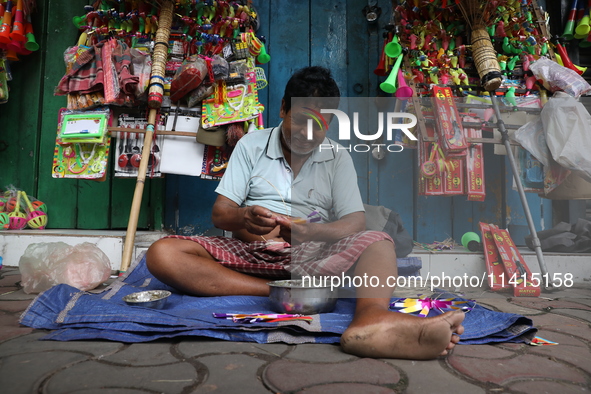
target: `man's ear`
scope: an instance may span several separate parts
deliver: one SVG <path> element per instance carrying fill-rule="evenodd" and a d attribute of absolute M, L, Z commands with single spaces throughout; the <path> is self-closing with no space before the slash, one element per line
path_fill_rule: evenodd
<path fill-rule="evenodd" d="M 282 119 L 284 118 L 286 114 L 285 107 L 285 101 L 283 98 L 281 102 L 280 113 L 280 118 Z"/>

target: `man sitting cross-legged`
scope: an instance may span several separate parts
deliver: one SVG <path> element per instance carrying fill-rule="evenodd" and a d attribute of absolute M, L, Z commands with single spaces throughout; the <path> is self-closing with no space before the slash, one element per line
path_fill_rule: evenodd
<path fill-rule="evenodd" d="M 326 138 L 326 129 L 319 124 L 313 126 L 312 139 L 308 139 L 309 110 L 319 111 L 321 98 L 339 97 L 339 90 L 329 71 L 320 67 L 309 67 L 297 71 L 287 83 L 279 114 L 284 121 L 277 127 L 248 133 L 239 142 L 233 152 L 227 169 L 216 191 L 219 195 L 213 207 L 212 219 L 216 227 L 233 232 L 234 238 L 170 236 L 155 242 L 147 251 L 147 265 L 152 274 L 163 282 L 189 294 L 201 296 L 243 295 L 269 296 L 268 277 L 278 275 L 339 275 L 348 271 L 357 276 L 377 277 L 381 281 L 378 287 L 358 287 L 354 318 L 341 338 L 342 350 L 362 357 L 428 359 L 443 355 L 456 345 L 463 330 L 463 312 L 449 312 L 429 319 L 390 311 L 389 306 L 393 288 L 385 284 L 397 274 L 396 257 L 392 239 L 385 233 L 365 230 L 364 210 L 351 157 L 345 149 L 336 149 L 336 143 Z M 313 223 L 292 220 L 307 217 L 316 210 L 323 220 Z M 291 103 L 293 97 L 310 97 L 305 106 Z"/>

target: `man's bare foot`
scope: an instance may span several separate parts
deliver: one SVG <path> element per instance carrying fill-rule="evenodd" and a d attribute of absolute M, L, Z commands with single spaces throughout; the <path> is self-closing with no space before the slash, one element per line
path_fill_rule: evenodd
<path fill-rule="evenodd" d="M 461 324 L 464 318 L 464 312 L 450 312 L 431 318 L 424 318 L 377 308 L 371 308 L 374 310 L 365 310 L 361 313 L 357 313 L 353 321 L 341 338 L 341 346 L 345 352 L 362 357 L 413 359 L 422 360 L 435 358 L 441 355 L 446 355 L 458 342 L 464 328 Z"/>

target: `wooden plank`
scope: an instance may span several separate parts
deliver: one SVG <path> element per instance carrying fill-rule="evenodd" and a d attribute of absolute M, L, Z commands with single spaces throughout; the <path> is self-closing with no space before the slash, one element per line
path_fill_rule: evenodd
<path fill-rule="evenodd" d="M 40 104 L 42 73 L 37 64 L 41 58 L 39 51 L 26 56 L 19 55 L 21 60 L 10 64 L 13 80 L 8 82 L 9 92 L 9 98 L 8 102 L 0 106 L 0 149 L 4 149 L 0 153 L 4 170 L 0 172 L 0 189 L 11 185 L 33 196 L 37 195 L 37 171 L 39 155 L 39 146 Z M 35 27 L 42 29 L 37 22 Z"/>
<path fill-rule="evenodd" d="M 459 243 L 463 234 L 468 231 L 472 231 L 480 234 L 479 222 L 491 223 L 502 226 L 505 215 L 504 204 L 503 206 L 505 185 L 503 180 L 505 171 L 504 160 L 503 156 L 495 155 L 493 151 L 494 147 L 490 144 L 484 144 L 484 159 L 485 179 L 486 197 L 484 202 L 475 202 L 467 201 L 466 196 L 461 196 L 453 197 L 453 238 Z"/>
<path fill-rule="evenodd" d="M 178 199 L 179 181 L 179 176 L 167 174 L 165 181 L 166 187 L 164 191 L 164 196 L 166 203 L 164 213 L 164 221 L 163 226 L 164 230 L 175 234 L 178 227 L 179 207 Z M 199 196 L 195 196 L 195 202 L 199 205 L 199 209 L 203 209 L 206 208 L 200 205 L 201 197 Z"/>
<path fill-rule="evenodd" d="M 328 2 L 310 2 L 310 65 L 326 67 L 330 70 L 333 77 L 337 84 L 342 96 L 346 96 L 346 88 L 348 84 L 347 49 L 346 44 L 343 46 L 343 37 L 346 37 L 348 32 L 347 25 L 346 0 L 339 0 Z M 332 122 L 327 136 L 332 139 L 338 141 L 338 132 L 337 121 Z M 346 103 L 346 99 L 341 101 L 341 106 Z"/>
<path fill-rule="evenodd" d="M 442 241 L 453 236 L 452 229 L 452 200 L 450 197 L 438 196 L 417 196 L 415 207 L 415 215 L 413 239 L 419 242 L 426 243 L 431 243 L 435 241 Z"/>
<path fill-rule="evenodd" d="M 324 2 L 310 1 L 310 10 L 310 65 L 316 65 L 325 67 L 331 70 L 333 77 L 337 83 L 341 92 L 345 92 L 347 84 L 347 48 L 342 39 L 347 36 L 349 30 L 347 24 L 347 0 L 334 0 L 329 2 Z"/>
<path fill-rule="evenodd" d="M 177 198 L 179 210 L 178 221 L 178 225 L 176 229 L 177 234 L 184 235 L 201 234 L 213 228 L 213 224 L 211 220 L 211 214 L 213 205 L 217 197 L 215 190 L 219 183 L 218 181 L 208 180 L 185 176 L 179 176 L 179 191 Z"/>
<path fill-rule="evenodd" d="M 296 5 L 291 0 L 277 0 L 270 3 L 270 21 L 268 43 L 270 53 L 272 57 L 268 67 L 269 92 L 268 113 L 268 127 L 273 127 L 278 125 L 280 121 L 279 115 L 281 102 L 286 84 L 293 72 L 300 68 L 308 66 L 310 61 L 310 2 Z"/>
<path fill-rule="evenodd" d="M 147 190 L 148 204 L 148 213 L 147 218 L 148 222 L 147 225 L 150 230 L 161 231 L 164 229 L 164 213 L 165 209 L 164 207 L 166 202 L 165 198 L 166 180 L 165 178 L 153 178 L 148 181 L 146 186 L 148 186 L 149 190 Z"/>
<path fill-rule="evenodd" d="M 87 1 L 75 0 L 69 3 L 69 7 L 65 7 L 60 2 L 47 0 L 39 5 L 46 20 L 44 35 L 37 34 L 37 40 L 41 48 L 42 55 L 40 64 L 45 76 L 41 84 L 42 88 L 42 98 L 41 135 L 39 157 L 38 186 L 38 195 L 48 206 L 50 212 L 49 217 L 48 228 L 76 228 L 77 221 L 78 181 L 74 179 L 53 179 L 51 173 L 59 109 L 66 106 L 66 96 L 53 96 L 54 89 L 65 72 L 63 53 L 65 49 L 76 44 L 78 36 L 78 31 L 72 22 L 72 10 L 82 10 Z"/>
<path fill-rule="evenodd" d="M 372 67 L 378 66 L 382 41 L 381 36 L 384 18 L 380 18 L 378 23 L 372 24 L 367 24 L 368 40 L 367 50 L 368 71 L 374 70 Z M 368 203 L 372 205 L 382 205 L 379 200 L 380 178 L 380 172 L 381 162 L 373 158 L 370 153 L 368 157 Z M 373 97 L 380 97 L 383 93 L 378 89 L 380 80 L 373 72 L 369 72 L 369 81 L 368 98 Z M 378 126 L 378 120 L 376 115 L 376 119 L 371 116 L 369 130 L 377 130 Z M 380 143 L 386 143 L 385 136 L 376 142 Z M 362 12 L 360 14 L 359 19 L 364 20 Z"/>
<path fill-rule="evenodd" d="M 110 225 L 109 211 L 110 207 L 110 200 L 108 197 L 110 193 L 110 181 L 101 182 L 90 180 L 79 180 L 78 185 L 77 220 L 75 228 L 84 229 L 109 229 Z"/>
<path fill-rule="evenodd" d="M 346 26 L 347 30 L 345 43 L 347 56 L 346 60 L 347 68 L 347 83 L 346 88 L 342 94 L 352 98 L 360 98 L 367 97 L 369 90 L 370 83 L 369 78 L 372 71 L 372 66 L 369 61 L 368 54 L 368 46 L 369 38 L 366 21 L 362 16 L 360 11 L 367 3 L 362 0 L 347 0 L 346 18 Z M 366 155 L 352 155 L 357 172 L 358 183 L 363 201 L 367 203 L 369 200 L 369 157 Z M 359 139 L 355 138 L 350 143 L 359 143 Z"/>
<path fill-rule="evenodd" d="M 136 178 L 114 178 L 113 176 L 111 191 L 111 228 L 116 229 L 126 229 L 128 223 L 131 207 L 133 193 L 135 189 Z M 149 193 L 147 193 L 142 200 L 140 211 L 140 215 L 138 219 L 138 229 L 148 229 L 148 213 L 149 203 L 148 199 Z M 146 178 L 146 184 L 150 184 L 150 179 Z"/>
<path fill-rule="evenodd" d="M 388 152 L 385 158 L 379 162 L 379 186 L 378 203 L 399 213 L 406 229 L 412 234 L 414 222 L 413 214 L 414 206 L 414 194 L 413 181 L 414 173 L 413 169 L 414 165 L 414 150 L 410 149 L 406 149 L 398 153 Z"/>

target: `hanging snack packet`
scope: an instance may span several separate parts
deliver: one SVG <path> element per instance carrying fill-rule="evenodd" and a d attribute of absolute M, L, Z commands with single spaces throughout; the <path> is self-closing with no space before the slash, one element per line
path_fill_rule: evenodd
<path fill-rule="evenodd" d="M 228 78 L 230 70 L 229 69 L 229 65 L 227 61 L 222 57 L 216 54 L 211 61 L 212 73 L 215 81 L 224 80 Z"/>

